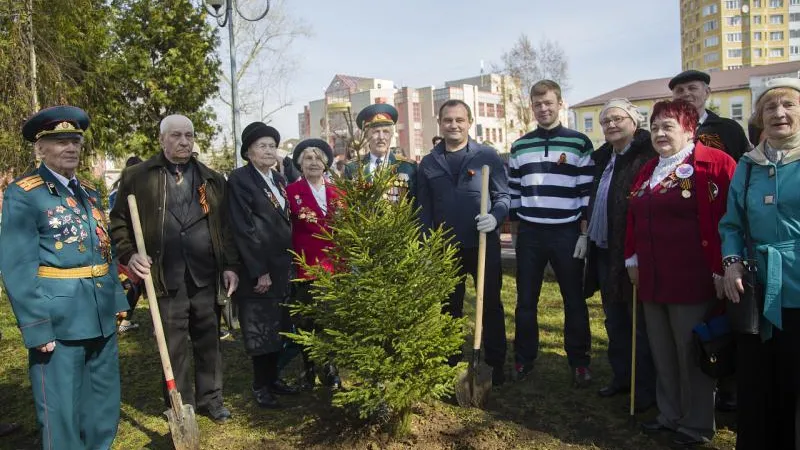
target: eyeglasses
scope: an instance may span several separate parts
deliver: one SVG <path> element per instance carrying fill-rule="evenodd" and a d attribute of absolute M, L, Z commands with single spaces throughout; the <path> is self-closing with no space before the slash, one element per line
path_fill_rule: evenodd
<path fill-rule="evenodd" d="M 606 127 L 613 123 L 614 125 L 618 125 L 626 119 L 630 118 L 629 117 L 623 116 L 619 116 L 617 117 L 609 117 L 600 121 L 600 125 L 604 127 Z"/>

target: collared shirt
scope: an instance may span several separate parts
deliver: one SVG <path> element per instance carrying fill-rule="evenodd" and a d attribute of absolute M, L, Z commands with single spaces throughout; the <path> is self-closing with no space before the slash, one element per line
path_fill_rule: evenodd
<path fill-rule="evenodd" d="M 327 215 L 327 209 L 326 186 L 324 182 L 318 189 L 314 185 L 307 181 L 310 188 L 315 199 L 323 214 Z"/>
<path fill-rule="evenodd" d="M 377 170 L 377 161 L 379 157 L 370 152 L 369 172 L 372 173 Z M 388 163 L 388 154 L 381 157 L 380 157 L 381 160 L 380 165 L 385 167 Z"/>
<path fill-rule="evenodd" d="M 68 179 L 62 175 L 57 173 L 51 169 L 45 164 L 44 163 L 44 167 L 48 169 L 61 184 L 70 192 L 74 195 L 76 195 L 76 194 L 69 186 L 69 182 L 72 180 L 78 181 L 74 175 L 71 179 Z"/>
<path fill-rule="evenodd" d="M 707 120 L 708 116 L 708 111 L 706 111 L 704 110 L 702 117 L 701 115 L 698 121 L 698 126 L 702 124 Z"/>
<path fill-rule="evenodd" d="M 286 199 L 284 198 L 279 189 L 274 181 L 274 176 L 272 172 L 272 169 L 268 169 L 268 174 L 266 174 L 257 169 L 258 173 L 262 176 L 269 188 L 277 199 L 280 205 L 281 209 L 285 208 Z"/>

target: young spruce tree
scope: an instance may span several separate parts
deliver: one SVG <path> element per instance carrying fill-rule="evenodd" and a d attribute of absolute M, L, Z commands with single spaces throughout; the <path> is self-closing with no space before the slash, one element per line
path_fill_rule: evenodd
<path fill-rule="evenodd" d="M 392 168 L 378 170 L 367 179 L 362 170 L 352 181 L 337 176 L 335 183 L 342 192 L 343 204 L 332 218 L 329 254 L 335 262 L 335 273 L 331 274 L 318 267 L 304 267 L 316 278 L 312 286 L 315 302 L 309 305 L 293 305 L 293 313 L 311 317 L 322 331 L 301 330 L 289 336 L 308 349 L 312 358 L 317 361 L 333 360 L 346 375 L 345 389 L 334 393 L 333 404 L 342 407 L 356 407 L 361 418 L 367 418 L 388 408 L 390 426 L 396 437 L 409 433 L 413 404 L 439 398 L 451 392 L 459 369 L 447 366 L 447 358 L 458 351 L 465 339 L 464 322 L 442 313 L 442 303 L 454 289 L 459 279 L 455 250 L 440 228 L 421 238 L 421 230 L 413 203 L 404 198 L 398 202 L 388 201 L 386 193 L 398 182 Z"/>

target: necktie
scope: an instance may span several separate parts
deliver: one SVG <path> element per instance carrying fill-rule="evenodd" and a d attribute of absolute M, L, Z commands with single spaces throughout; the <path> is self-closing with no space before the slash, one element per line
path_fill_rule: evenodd
<path fill-rule="evenodd" d="M 382 163 L 382 159 L 381 158 L 377 158 L 375 162 L 375 168 L 377 171 L 380 167 Z"/>
<path fill-rule="evenodd" d="M 81 196 L 81 192 L 80 187 L 78 181 L 74 178 L 70 180 L 69 179 L 68 186 L 72 192 L 75 197 L 80 198 Z"/>

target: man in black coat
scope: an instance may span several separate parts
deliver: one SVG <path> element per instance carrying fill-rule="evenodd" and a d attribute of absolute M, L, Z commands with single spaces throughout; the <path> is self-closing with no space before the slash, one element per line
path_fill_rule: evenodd
<path fill-rule="evenodd" d="M 502 160 L 494 149 L 471 140 L 468 134 L 472 119 L 470 108 L 461 100 L 447 100 L 439 109 L 439 127 L 445 138 L 420 163 L 417 173 L 417 199 L 420 206 L 420 219 L 424 230 L 442 226 L 451 232 L 458 249 L 457 256 L 460 260 L 461 274 L 471 274 L 475 280 L 478 263 L 478 232 L 486 232 L 486 265 L 484 293 L 484 315 L 483 319 L 485 355 L 486 363 L 493 367 L 493 384 L 500 385 L 506 380 L 503 370 L 506 352 L 506 343 L 504 313 L 500 295 L 502 284 L 500 239 L 498 227 L 507 216 L 510 202 L 508 192 L 507 177 Z M 480 215 L 481 169 L 482 165 L 489 165 L 491 169 L 489 192 L 489 214 Z M 451 296 L 445 310 L 455 317 L 462 317 L 465 286 L 463 278 Z M 451 358 L 450 364 L 455 364 L 461 358 Z"/>
<path fill-rule="evenodd" d="M 737 161 L 745 153 L 750 150 L 751 145 L 741 126 L 734 120 L 721 117 L 709 110 L 705 106 L 711 91 L 709 85 L 711 80 L 709 74 L 695 70 L 687 70 L 677 75 L 670 80 L 668 85 L 673 95 L 673 99 L 682 99 L 691 103 L 698 110 L 699 122 L 696 134 L 696 139 L 708 146 L 724 151 Z"/>

